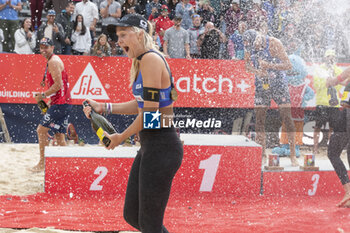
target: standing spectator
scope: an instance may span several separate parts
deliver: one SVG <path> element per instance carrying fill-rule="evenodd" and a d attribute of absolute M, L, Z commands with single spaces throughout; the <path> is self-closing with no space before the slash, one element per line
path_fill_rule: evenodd
<path fill-rule="evenodd" d="M 111 56 L 111 48 L 108 42 L 107 37 L 105 34 L 101 34 L 98 38 L 91 51 L 91 55 L 94 56 L 102 57 Z"/>
<path fill-rule="evenodd" d="M 192 28 L 192 21 L 191 17 L 194 13 L 194 9 L 193 5 L 189 3 L 189 0 L 183 0 L 176 5 L 175 14 L 177 17 L 181 17 L 182 18 L 182 22 L 181 26 L 186 30 L 188 30 L 191 26 Z"/>
<path fill-rule="evenodd" d="M 193 26 L 189 29 L 188 29 L 190 45 L 190 54 L 191 58 L 200 58 L 200 51 L 198 47 L 197 46 L 197 41 L 199 37 L 199 35 L 203 34 L 205 29 L 204 28 L 201 23 L 201 18 L 198 14 L 194 14 L 192 17 L 192 24 Z"/>
<path fill-rule="evenodd" d="M 53 8 L 55 11 L 56 12 L 60 13 L 61 11 L 65 9 L 67 5 L 69 0 L 52 0 Z"/>
<path fill-rule="evenodd" d="M 62 42 L 62 54 L 69 55 L 71 54 L 71 48 L 72 50 L 71 43 L 71 39 L 73 28 L 72 16 L 74 12 L 75 6 L 73 2 L 68 2 L 66 7 L 65 11 L 63 11 L 57 16 L 56 21 L 57 23 L 61 24 L 64 30 L 65 34 L 65 39 L 63 44 Z"/>
<path fill-rule="evenodd" d="M 98 8 L 95 3 L 91 2 L 88 0 L 84 0 L 76 4 L 75 12 L 74 13 L 74 17 L 76 17 L 76 15 L 81 14 L 83 17 L 85 22 L 85 26 L 86 26 L 90 33 L 91 39 L 92 40 L 90 44 L 93 44 L 94 36 L 95 38 L 96 29 L 96 25 L 99 18 L 98 9 Z"/>
<path fill-rule="evenodd" d="M 167 6 L 168 6 L 169 17 L 172 21 L 175 16 L 176 5 L 178 4 L 178 0 L 168 0 Z"/>
<path fill-rule="evenodd" d="M 163 51 L 166 56 L 172 58 L 185 58 L 190 59 L 189 36 L 187 31 L 181 27 L 181 23 L 182 19 L 181 17 L 175 16 L 174 20 L 174 26 L 165 31 L 163 47 Z"/>
<path fill-rule="evenodd" d="M 0 29 L 2 29 L 4 34 L 4 38 L 3 49 L 4 52 L 13 52 L 14 47 L 15 43 L 14 34 L 18 27 L 19 22 L 18 17 L 18 12 L 22 10 L 22 5 L 21 0 L 0 0 Z"/>
<path fill-rule="evenodd" d="M 4 35 L 2 30 L 0 27 L 0 53 L 4 52 L 3 51 L 3 47 Z"/>
<path fill-rule="evenodd" d="M 157 19 L 155 23 L 155 32 L 158 34 L 160 41 L 162 47 L 164 42 L 163 39 L 164 35 L 166 30 L 170 28 L 174 25 L 174 23 L 168 16 L 168 12 L 169 14 L 168 8 L 166 5 L 162 5 L 161 12 L 161 14 Z"/>
<path fill-rule="evenodd" d="M 161 2 L 160 4 L 159 0 L 152 0 L 152 1 L 146 4 L 146 19 L 150 19 L 149 18 L 152 14 L 152 18 L 157 18 L 159 14 L 158 12 L 160 11 L 161 7 Z"/>
<path fill-rule="evenodd" d="M 301 51 L 303 51 L 303 44 L 301 40 L 301 39 L 298 38 L 298 35 L 296 31 L 295 25 L 290 23 L 286 26 L 285 30 L 281 39 L 281 41 L 285 47 L 286 51 L 288 55 L 295 54 L 299 56 L 301 55 Z"/>
<path fill-rule="evenodd" d="M 237 30 L 230 36 L 228 44 L 228 50 L 229 54 L 232 59 L 244 60 L 244 50 L 243 35 L 244 33 L 247 29 L 247 23 L 244 21 L 240 21 L 238 25 L 238 30 Z"/>
<path fill-rule="evenodd" d="M 212 22 L 207 22 L 205 26 L 205 30 L 203 34 L 199 37 L 197 46 L 198 45 L 200 48 L 201 58 L 206 59 L 219 59 L 220 45 L 225 42 L 227 40 L 225 36 L 221 31 L 216 28 Z"/>
<path fill-rule="evenodd" d="M 42 14 L 44 3 L 44 1 L 42 0 L 30 0 L 30 7 L 31 15 L 32 31 L 35 31 L 40 27 L 41 23 Z"/>
<path fill-rule="evenodd" d="M 15 35 L 15 47 L 14 52 L 18 54 L 34 54 L 35 44 L 36 46 L 36 40 L 35 35 L 31 30 L 31 19 L 29 18 L 25 18 L 27 19 L 24 19 L 21 25 L 21 28 L 16 30 Z"/>
<path fill-rule="evenodd" d="M 233 0 L 230 8 L 225 12 L 224 16 L 224 20 L 226 24 L 226 28 L 225 35 L 229 37 L 230 35 L 234 34 L 237 29 L 238 31 L 238 24 L 243 18 L 243 14 L 240 9 L 239 6 L 239 1 L 237 0 Z"/>
<path fill-rule="evenodd" d="M 304 43 L 304 49 L 302 52 L 302 56 L 305 60 L 315 62 L 322 62 L 322 59 L 324 54 L 326 50 L 326 41 L 324 38 L 324 29 L 322 25 L 315 22 L 315 24 L 311 26 L 309 33 L 306 38 L 303 39 Z"/>
<path fill-rule="evenodd" d="M 210 1 L 208 0 L 202 0 L 204 1 L 200 2 L 199 7 L 198 14 L 201 16 L 203 25 L 204 25 L 208 22 L 213 22 L 215 25 L 216 21 L 216 18 L 214 9 L 210 6 Z"/>
<path fill-rule="evenodd" d="M 127 14 L 132 13 L 136 13 L 135 8 L 137 7 L 137 3 L 136 0 L 126 0 L 124 4 L 121 7 L 121 17 L 122 17 Z"/>
<path fill-rule="evenodd" d="M 84 23 L 84 19 L 82 15 L 78 14 L 74 22 L 74 31 L 73 31 L 71 39 L 73 43 L 72 50 L 73 55 L 88 55 L 90 51 L 91 45 L 91 38 L 90 34 L 87 29 L 87 28 Z"/>
<path fill-rule="evenodd" d="M 113 30 L 107 30 L 109 24 L 110 25 L 114 25 L 120 19 L 121 15 L 121 6 L 118 1 L 112 0 L 106 0 L 100 4 L 100 13 L 102 17 L 102 33 L 107 35 L 109 43 L 111 44 L 112 49 L 112 53 L 115 54 L 116 52 L 116 45 L 118 38 Z"/>
<path fill-rule="evenodd" d="M 261 8 L 261 0 L 253 0 L 253 4 L 252 9 L 247 12 L 247 17 L 248 29 L 253 29 L 257 31 L 261 30 L 260 29 L 260 24 L 265 21 L 266 23 L 267 21 L 267 15 L 266 11 Z"/>
<path fill-rule="evenodd" d="M 47 14 L 47 22 L 43 22 L 39 28 L 37 34 L 36 49 L 36 53 L 40 52 L 39 48 L 40 44 L 40 40 L 45 37 L 46 37 L 53 41 L 54 45 L 54 53 L 56 54 L 60 54 L 62 53 L 61 49 L 65 39 L 65 35 L 64 30 L 61 24 L 57 23 L 55 23 L 55 20 L 56 14 L 54 10 L 49 10 Z"/>
<path fill-rule="evenodd" d="M 326 123 L 329 123 L 329 130 L 328 139 L 330 139 L 334 126 L 336 125 L 337 117 L 339 113 L 339 91 L 342 86 L 340 85 L 335 86 L 336 92 L 336 96 L 338 104 L 331 106 L 329 101 L 328 92 L 328 88 L 326 84 L 327 80 L 338 76 L 342 71 L 336 64 L 336 55 L 334 50 L 327 50 L 324 55 L 324 63 L 319 66 L 315 71 L 313 79 L 313 83 L 316 94 L 316 102 L 315 121 L 316 123 L 314 129 L 314 143 L 313 152 L 316 156 L 318 153 L 318 144 L 321 127 L 326 125 Z"/>
<path fill-rule="evenodd" d="M 262 8 L 267 14 L 267 21 L 269 32 L 272 32 L 274 27 L 274 19 L 276 10 L 274 4 L 273 6 L 272 0 L 263 0 L 262 7 Z"/>

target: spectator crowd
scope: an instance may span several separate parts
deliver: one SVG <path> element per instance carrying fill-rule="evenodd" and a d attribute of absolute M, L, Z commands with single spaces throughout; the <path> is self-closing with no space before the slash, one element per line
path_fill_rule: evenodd
<path fill-rule="evenodd" d="M 339 61 L 348 62 L 350 58 L 349 42 L 350 38 L 350 8 L 340 13 L 328 11 L 324 0 L 117 0 L 84 0 L 80 1 L 56 0 L 0 0 L 0 41 L 2 52 L 13 52 L 21 54 L 29 54 L 38 53 L 38 43 L 44 36 L 53 40 L 56 54 L 91 55 L 103 56 L 122 55 L 123 51 L 117 45 L 117 36 L 108 26 L 125 15 L 137 13 L 146 17 L 154 26 L 154 40 L 167 57 L 175 58 L 235 59 L 244 60 L 244 48 L 242 36 L 246 30 L 253 29 L 264 35 L 272 36 L 281 40 L 288 54 L 295 54 L 310 62 L 321 62 L 325 51 L 331 49 L 335 51 Z M 31 17 L 19 20 L 23 7 L 30 9 Z"/>

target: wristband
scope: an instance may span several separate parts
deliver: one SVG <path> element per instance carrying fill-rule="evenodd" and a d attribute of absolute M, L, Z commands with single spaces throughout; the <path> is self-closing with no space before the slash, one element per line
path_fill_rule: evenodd
<path fill-rule="evenodd" d="M 110 103 L 105 103 L 105 112 L 103 112 L 107 115 L 112 113 L 112 104 Z"/>

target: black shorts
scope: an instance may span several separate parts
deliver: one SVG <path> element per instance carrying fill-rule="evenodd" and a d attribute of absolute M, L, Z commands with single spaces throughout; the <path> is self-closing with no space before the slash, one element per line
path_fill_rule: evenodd
<path fill-rule="evenodd" d="M 339 114 L 339 108 L 332 107 L 328 106 L 317 105 L 316 107 L 315 114 L 315 127 L 317 128 L 321 128 L 321 127 L 326 125 L 327 121 L 329 123 L 329 127 L 333 129 L 339 120 L 340 115 Z"/>
<path fill-rule="evenodd" d="M 268 84 L 268 89 L 264 88 L 264 85 L 261 79 L 257 78 L 255 80 L 255 105 L 258 106 L 270 106 L 271 104 L 271 100 L 273 99 L 276 103 L 278 105 L 291 103 L 290 100 L 289 90 L 287 80 L 281 75 L 280 75 L 273 78 L 270 78 Z"/>

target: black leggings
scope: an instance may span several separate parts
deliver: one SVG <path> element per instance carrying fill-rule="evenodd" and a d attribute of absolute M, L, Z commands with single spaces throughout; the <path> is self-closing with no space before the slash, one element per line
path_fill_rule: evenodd
<path fill-rule="evenodd" d="M 163 225 L 164 214 L 169 197 L 172 181 L 174 176 L 181 164 L 183 156 L 183 147 L 174 128 L 165 128 L 167 129 L 149 130 L 142 130 L 140 133 L 141 147 L 136 156 L 130 172 L 126 193 L 124 209 L 124 218 L 129 224 L 143 233 L 169 233 Z"/>
<path fill-rule="evenodd" d="M 345 109 L 338 112 L 338 119 L 336 124 L 333 129 L 334 131 L 331 136 L 328 148 L 328 157 L 333 166 L 336 173 L 341 181 L 342 185 L 346 184 L 350 182 L 347 170 L 343 162 L 340 158 L 342 152 L 345 147 L 347 148 L 347 154 L 349 165 L 350 163 L 350 142 L 349 144 L 350 138 L 350 109 Z"/>

